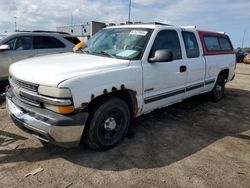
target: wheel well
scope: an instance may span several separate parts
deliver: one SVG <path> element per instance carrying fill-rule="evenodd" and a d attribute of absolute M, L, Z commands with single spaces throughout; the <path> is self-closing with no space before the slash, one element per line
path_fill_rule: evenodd
<path fill-rule="evenodd" d="M 225 69 L 221 71 L 219 75 L 223 75 L 223 77 L 227 80 L 228 80 L 229 74 L 229 69 Z"/>
<path fill-rule="evenodd" d="M 116 97 L 120 98 L 126 102 L 128 106 L 132 116 L 133 118 L 136 114 L 138 109 L 138 106 L 136 96 L 136 92 L 131 90 L 124 89 L 122 90 L 115 91 L 108 93 L 106 93 L 100 96 L 98 96 L 92 99 L 92 100 L 87 106 L 84 110 L 85 111 L 91 112 L 97 105 L 108 99 L 112 97 Z"/>

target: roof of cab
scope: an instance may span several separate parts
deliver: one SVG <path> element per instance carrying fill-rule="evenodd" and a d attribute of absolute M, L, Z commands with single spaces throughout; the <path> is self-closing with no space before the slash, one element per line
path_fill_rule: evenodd
<path fill-rule="evenodd" d="M 178 26 L 166 24 L 162 23 L 154 22 L 153 23 L 149 23 L 133 24 L 119 25 L 113 26 L 109 26 L 104 29 L 120 28 L 137 28 L 154 29 L 160 27 L 167 27 L 173 29 L 181 28 L 188 31 L 192 31 L 196 30 L 196 27 L 191 26 L 185 27 L 187 26 Z"/>
<path fill-rule="evenodd" d="M 175 26 L 164 23 L 158 22 L 151 22 L 145 23 L 141 22 L 143 23 L 129 24 L 122 25 L 110 26 L 106 27 L 109 28 L 139 28 L 154 29 L 158 27 L 168 26 L 169 27 L 173 27 Z"/>
<path fill-rule="evenodd" d="M 106 28 L 141 28 L 154 29 L 160 25 L 148 24 L 127 24 L 129 25 L 124 25 L 110 26 Z"/>

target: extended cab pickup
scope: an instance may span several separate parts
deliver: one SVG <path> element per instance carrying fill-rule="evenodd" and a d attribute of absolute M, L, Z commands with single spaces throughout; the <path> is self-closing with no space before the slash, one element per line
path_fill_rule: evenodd
<path fill-rule="evenodd" d="M 155 110 L 181 101 L 192 96 L 208 92 L 214 101 L 219 101 L 224 96 L 225 83 L 233 79 L 235 74 L 235 55 L 229 38 L 225 33 L 200 31 L 194 28 L 179 27 L 157 24 L 142 25 L 132 25 L 108 27 L 98 32 L 88 43 L 88 47 L 79 52 L 46 56 L 24 60 L 14 64 L 10 67 L 9 88 L 6 97 L 7 108 L 13 120 L 19 127 L 32 134 L 44 143 L 48 142 L 67 147 L 77 146 L 83 139 L 92 149 L 103 150 L 111 148 L 118 144 L 127 132 L 131 119 Z"/>

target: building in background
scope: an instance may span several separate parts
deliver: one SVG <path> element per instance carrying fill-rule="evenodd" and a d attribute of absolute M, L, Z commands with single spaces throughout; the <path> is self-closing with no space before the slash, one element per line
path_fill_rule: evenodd
<path fill-rule="evenodd" d="M 68 26 L 61 26 L 56 28 L 56 30 L 60 32 L 64 32 L 69 33 L 76 36 L 81 40 L 85 42 L 97 32 L 103 28 L 106 27 L 106 24 L 101 22 L 91 21 L 92 22 L 87 22 L 87 24 Z"/>

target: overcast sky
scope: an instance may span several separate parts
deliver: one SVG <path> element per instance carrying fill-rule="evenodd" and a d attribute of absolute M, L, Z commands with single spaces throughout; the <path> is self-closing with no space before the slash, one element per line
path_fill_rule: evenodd
<path fill-rule="evenodd" d="M 176 25 L 195 25 L 199 28 L 217 31 L 224 31 L 229 34 L 235 47 L 241 46 L 244 30 L 246 30 L 246 34 L 244 46 L 250 46 L 250 0 L 239 0 L 235 1 L 229 0 L 132 0 L 131 20 L 149 22 L 155 21 L 164 22 Z M 40 29 L 55 30 L 57 26 L 70 25 L 71 21 L 71 14 L 73 14 L 74 24 L 80 24 L 94 20 L 108 23 L 109 22 L 118 23 L 127 21 L 128 17 L 128 5 L 129 0 L 45 0 L 0 0 L 0 32 L 9 31 L 14 31 L 14 17 L 17 17 L 17 27 L 21 30 L 29 30 Z"/>

